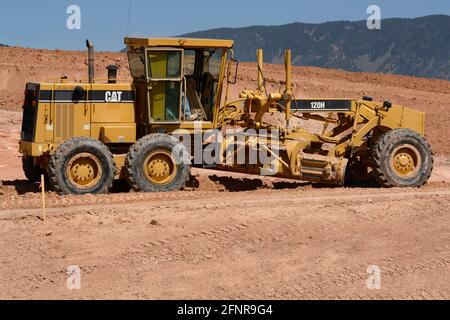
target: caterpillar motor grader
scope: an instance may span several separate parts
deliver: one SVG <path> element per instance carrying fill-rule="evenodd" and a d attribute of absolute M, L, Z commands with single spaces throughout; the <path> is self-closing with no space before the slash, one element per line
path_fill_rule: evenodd
<path fill-rule="evenodd" d="M 183 188 L 188 180 L 192 166 L 197 166 L 260 174 L 265 174 L 326 184 L 358 183 L 372 181 L 383 187 L 424 185 L 431 173 L 433 164 L 431 148 L 424 138 L 425 114 L 387 101 L 375 102 L 369 97 L 358 99 L 319 98 L 315 99 L 295 99 L 292 89 L 290 49 L 285 51 L 285 87 L 279 92 L 268 92 L 265 85 L 262 50 L 257 49 L 257 89 L 242 91 L 238 100 L 229 101 L 229 86 L 236 83 L 238 63 L 233 57 L 233 40 L 178 38 L 125 38 L 132 82 L 120 82 L 117 78 L 117 67 L 108 67 L 108 79 L 94 79 L 94 47 L 87 41 L 89 56 L 89 79 L 85 81 L 62 78 L 56 82 L 26 83 L 21 138 L 19 143 L 24 172 L 28 179 L 34 180 L 44 173 L 55 190 L 62 194 L 107 193 L 117 179 L 126 179 L 134 191 L 168 191 Z M 296 118 L 306 121 L 319 121 L 321 130 L 313 133 L 290 124 Z M 281 125 L 274 126 L 267 122 L 268 114 L 282 114 Z"/>

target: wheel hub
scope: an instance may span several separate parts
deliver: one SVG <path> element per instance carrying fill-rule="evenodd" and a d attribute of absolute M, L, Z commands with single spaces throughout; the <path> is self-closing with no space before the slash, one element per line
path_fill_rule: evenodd
<path fill-rule="evenodd" d="M 396 173 L 402 176 L 406 176 L 410 175 L 414 173 L 419 169 L 421 161 L 420 154 L 414 146 L 410 145 L 401 145 L 394 150 L 392 159 L 391 160 L 391 164 Z"/>
<path fill-rule="evenodd" d="M 77 164 L 73 169 L 72 171 L 73 175 L 76 180 L 80 180 L 85 181 L 92 178 L 94 174 L 93 175 L 93 170 L 92 166 L 88 165 L 79 165 Z"/>
<path fill-rule="evenodd" d="M 169 171 L 170 171 L 168 163 L 162 160 L 158 159 L 159 160 L 154 160 L 149 163 L 148 170 L 150 175 L 158 177 L 162 177 L 168 175 Z"/>
<path fill-rule="evenodd" d="M 164 185 L 170 183 L 174 178 L 176 176 L 177 170 L 175 163 L 169 151 L 161 149 L 153 151 L 149 154 L 144 162 L 144 172 L 146 176 L 151 182 L 155 184 Z"/>
<path fill-rule="evenodd" d="M 87 153 L 81 153 L 71 158 L 67 165 L 67 175 L 70 182 L 75 186 L 80 189 L 86 189 L 91 187 L 97 183 L 100 179 L 102 171 L 100 161 L 95 155 Z"/>

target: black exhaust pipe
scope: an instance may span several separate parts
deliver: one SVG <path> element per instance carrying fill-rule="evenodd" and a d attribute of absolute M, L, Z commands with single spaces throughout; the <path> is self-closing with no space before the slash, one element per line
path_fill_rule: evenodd
<path fill-rule="evenodd" d="M 86 40 L 86 45 L 88 49 L 88 73 L 89 83 L 94 83 L 95 69 L 95 52 L 93 44 L 88 40 Z"/>

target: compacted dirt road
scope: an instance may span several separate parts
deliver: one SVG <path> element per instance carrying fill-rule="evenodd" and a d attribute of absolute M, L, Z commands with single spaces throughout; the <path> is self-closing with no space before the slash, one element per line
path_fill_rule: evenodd
<path fill-rule="evenodd" d="M 446 81 L 344 72 L 314 68 L 294 68 L 295 93 L 304 97 L 373 95 L 376 100 L 386 99 L 427 112 L 427 138 L 436 154 L 433 174 L 428 184 L 422 188 L 392 189 L 366 188 L 322 188 L 306 183 L 196 169 L 189 187 L 182 191 L 159 194 L 121 193 L 118 187 L 114 194 L 94 196 L 61 196 L 47 192 L 47 219 L 41 221 L 41 198 L 38 187 L 24 180 L 17 146 L 21 123 L 20 103 L 24 82 L 63 75 L 80 76 L 85 75 L 84 53 L 8 48 L 0 50 L 0 219 L 0 298 L 64 299 L 77 298 L 112 298 L 165 299 L 182 298 L 257 299 L 363 299 L 450 299 L 450 152 L 448 144 L 450 83 Z M 242 64 L 237 86 L 231 91 L 234 96 L 244 87 L 251 88 L 255 85 L 254 64 Z M 282 85 L 283 73 L 281 66 L 269 65 L 264 69 L 269 89 L 274 92 Z M 122 66 L 121 75 L 128 76 L 124 54 L 99 53 L 98 69 L 112 62 Z M 80 289 L 69 290 L 68 280 L 80 279 Z M 68 268 L 77 272 L 68 275 Z"/>
<path fill-rule="evenodd" d="M 251 179 L 215 177 L 200 172 L 196 179 L 222 182 L 215 191 L 184 191 L 161 194 L 145 194 L 127 193 L 97 196 L 66 197 L 50 196 L 46 222 L 40 221 L 39 196 L 35 194 L 4 196 L 0 202 L 0 253 L 0 298 L 129 298 L 160 299 L 187 298 L 250 299 L 363 298 L 450 299 L 450 220 L 448 212 L 450 205 L 450 189 L 448 183 L 434 182 L 421 189 L 383 189 L 317 188 L 307 185 L 273 183 L 275 188 L 252 190 L 258 183 Z M 74 264 L 81 269 L 81 290 L 68 290 L 66 269 Z M 374 265 L 381 270 L 381 289 L 367 289 L 368 268 Z M 248 191 L 220 191 L 220 186 L 230 185 L 230 180 L 248 187 Z"/>

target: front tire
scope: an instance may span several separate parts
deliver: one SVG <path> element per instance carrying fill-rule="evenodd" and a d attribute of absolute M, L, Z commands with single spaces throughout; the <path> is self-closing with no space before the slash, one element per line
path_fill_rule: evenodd
<path fill-rule="evenodd" d="M 57 192 L 61 194 L 96 194 L 107 193 L 112 186 L 115 173 L 115 165 L 112 154 L 104 144 L 97 140 L 85 137 L 76 137 L 63 142 L 51 157 L 48 168 L 49 181 Z"/>
<path fill-rule="evenodd" d="M 132 189 L 139 192 L 160 192 L 183 189 L 190 176 L 190 161 L 189 154 L 183 144 L 175 138 L 165 134 L 152 134 L 142 138 L 135 143 L 130 149 L 125 162 L 125 166 L 128 174 L 128 181 Z"/>
<path fill-rule="evenodd" d="M 373 148 L 372 153 L 376 180 L 379 185 L 385 187 L 419 187 L 425 184 L 430 177 L 433 167 L 433 158 L 431 149 L 427 141 L 419 134 L 409 129 L 395 129 L 385 133 L 378 139 Z"/>

